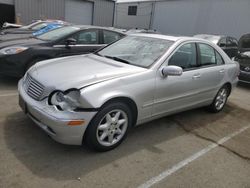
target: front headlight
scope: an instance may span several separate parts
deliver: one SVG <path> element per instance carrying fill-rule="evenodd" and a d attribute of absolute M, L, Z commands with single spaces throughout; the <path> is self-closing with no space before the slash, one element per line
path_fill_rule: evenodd
<path fill-rule="evenodd" d="M 17 54 L 22 52 L 28 49 L 28 47 L 16 46 L 12 46 L 14 47 L 7 47 L 0 50 L 0 54 L 8 55 Z"/>
<path fill-rule="evenodd" d="M 55 105 L 59 110 L 66 111 L 73 111 L 79 107 L 80 107 L 79 99 L 80 97 L 80 91 L 78 90 L 69 90 L 65 92 L 59 91 L 54 92 L 49 99 L 49 104 L 51 105 Z"/>

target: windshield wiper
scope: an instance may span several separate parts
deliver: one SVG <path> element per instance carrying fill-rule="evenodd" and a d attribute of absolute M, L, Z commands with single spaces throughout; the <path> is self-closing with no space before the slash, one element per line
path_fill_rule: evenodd
<path fill-rule="evenodd" d="M 112 56 L 103 56 L 107 58 L 108 58 L 121 62 L 128 64 L 131 64 L 129 61 L 122 59 L 118 57 Z"/>

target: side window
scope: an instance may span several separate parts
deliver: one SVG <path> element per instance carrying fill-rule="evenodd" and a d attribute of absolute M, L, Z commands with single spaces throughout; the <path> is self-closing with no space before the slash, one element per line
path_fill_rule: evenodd
<path fill-rule="evenodd" d="M 122 36 L 118 33 L 113 32 L 111 31 L 103 30 L 103 36 L 104 44 L 109 44 L 115 41 L 120 39 L 121 37 Z"/>
<path fill-rule="evenodd" d="M 90 31 L 82 31 L 78 33 L 71 37 L 75 39 L 76 39 L 77 42 L 75 43 L 80 44 L 98 44 L 98 31 L 96 30 L 92 30 Z"/>
<path fill-rule="evenodd" d="M 216 51 L 215 50 L 216 56 L 216 61 L 218 65 L 220 65 L 224 64 L 224 61 L 221 55 Z"/>
<path fill-rule="evenodd" d="M 216 65 L 216 61 L 215 52 L 214 48 L 206 44 L 198 44 L 199 46 L 200 56 L 200 60 L 201 66 L 212 65 Z"/>
<path fill-rule="evenodd" d="M 168 65 L 175 65 L 183 68 L 184 69 L 192 68 L 197 66 L 196 61 L 196 48 L 195 43 L 187 43 L 189 44 L 185 44 L 178 49 L 173 55 L 170 59 L 168 63 Z"/>
<path fill-rule="evenodd" d="M 222 38 L 219 42 L 219 46 L 222 47 L 226 47 L 226 38 Z"/>

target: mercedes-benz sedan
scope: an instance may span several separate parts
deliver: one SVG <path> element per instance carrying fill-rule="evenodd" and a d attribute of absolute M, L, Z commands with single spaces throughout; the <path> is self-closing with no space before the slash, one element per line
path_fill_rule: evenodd
<path fill-rule="evenodd" d="M 90 147 L 99 151 L 105 151 L 115 148 L 123 141 L 131 127 L 174 113 L 207 105 L 211 111 L 218 112 L 222 110 L 232 89 L 238 81 L 239 65 L 231 60 L 218 46 L 202 39 L 175 37 L 153 34 L 136 34 L 124 38 L 93 54 L 62 58 L 44 61 L 33 66 L 19 82 L 20 105 L 25 113 L 40 127 L 54 139 L 60 143 L 78 145 L 85 143 Z"/>

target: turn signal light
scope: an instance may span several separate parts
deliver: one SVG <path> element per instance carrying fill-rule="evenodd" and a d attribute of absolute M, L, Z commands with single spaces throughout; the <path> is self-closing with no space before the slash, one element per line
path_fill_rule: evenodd
<path fill-rule="evenodd" d="M 83 120 L 71 120 L 73 121 L 69 121 L 67 125 L 70 126 L 77 126 L 82 125 L 86 122 Z"/>

